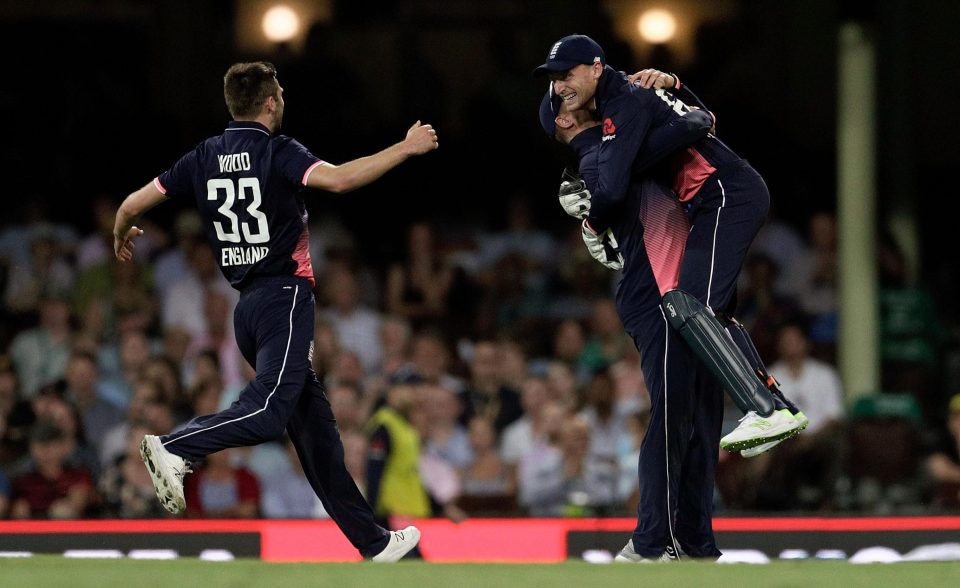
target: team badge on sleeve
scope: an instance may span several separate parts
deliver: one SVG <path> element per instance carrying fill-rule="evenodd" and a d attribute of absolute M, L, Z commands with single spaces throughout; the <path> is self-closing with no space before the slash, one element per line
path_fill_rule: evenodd
<path fill-rule="evenodd" d="M 602 127 L 602 141 L 606 141 L 614 139 L 616 135 L 616 126 L 610 117 L 604 119 Z"/>

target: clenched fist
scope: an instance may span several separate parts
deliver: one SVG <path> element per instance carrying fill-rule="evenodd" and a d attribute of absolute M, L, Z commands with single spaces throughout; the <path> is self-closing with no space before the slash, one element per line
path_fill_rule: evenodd
<path fill-rule="evenodd" d="M 408 149 L 409 155 L 421 155 L 438 148 L 438 142 L 437 133 L 430 124 L 422 125 L 419 119 L 407 132 L 404 142 Z"/>

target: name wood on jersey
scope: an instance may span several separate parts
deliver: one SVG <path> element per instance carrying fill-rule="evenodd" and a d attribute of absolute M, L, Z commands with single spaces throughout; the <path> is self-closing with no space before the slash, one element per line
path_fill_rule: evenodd
<path fill-rule="evenodd" d="M 250 157 L 248 151 L 236 154 L 229 154 L 217 155 L 220 171 L 222 173 L 251 170 Z"/>
<path fill-rule="evenodd" d="M 269 247 L 226 247 L 221 249 L 221 266 L 227 266 L 250 265 L 264 258 L 269 252 Z"/>

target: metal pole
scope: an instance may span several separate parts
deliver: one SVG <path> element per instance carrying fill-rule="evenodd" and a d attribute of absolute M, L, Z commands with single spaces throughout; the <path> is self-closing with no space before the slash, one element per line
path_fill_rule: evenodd
<path fill-rule="evenodd" d="M 837 134 L 839 269 L 839 366 L 848 402 L 852 403 L 859 396 L 878 392 L 880 384 L 878 287 L 876 261 L 876 93 L 875 46 L 862 24 L 848 23 L 840 27 L 838 66 L 838 107 Z"/>

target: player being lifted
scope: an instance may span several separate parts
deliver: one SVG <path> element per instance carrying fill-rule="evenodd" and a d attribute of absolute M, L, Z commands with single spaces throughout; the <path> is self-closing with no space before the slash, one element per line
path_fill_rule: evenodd
<path fill-rule="evenodd" d="M 233 120 L 223 134 L 205 140 L 152 181 L 128 196 L 119 208 L 114 229 L 115 256 L 123 262 L 132 259 L 135 238 L 144 232 L 135 226 L 140 216 L 169 197 L 195 198 L 206 234 L 223 274 L 241 294 L 234 315 L 236 341 L 243 356 L 256 370 L 256 378 L 243 389 L 238 400 L 221 413 L 197 417 L 179 432 L 161 436 L 146 435 L 141 444 L 141 453 L 162 504 L 173 514 L 184 511 L 183 479 L 191 463 L 224 448 L 253 445 L 279 438 L 286 431 L 293 442 L 306 476 L 324 507 L 362 556 L 381 562 L 396 561 L 417 545 L 421 533 L 413 526 L 391 533 L 374 523 L 374 514 L 344 466 L 344 451 L 329 402 L 310 362 L 314 329 L 314 278 L 308 248 L 307 214 L 303 198 L 304 186 L 342 193 L 367 185 L 410 157 L 427 153 L 439 147 L 435 130 L 417 121 L 407 132 L 405 139 L 375 154 L 335 166 L 319 159 L 294 139 L 278 134 L 284 113 L 283 89 L 270 62 L 234 63 L 224 77 L 224 98 Z"/>
<path fill-rule="evenodd" d="M 681 123 L 693 115 L 687 106 L 658 88 L 678 85 L 673 77 L 650 70 L 641 73 L 638 86 L 605 64 L 603 51 L 591 38 L 573 34 L 552 45 L 545 63 L 534 72 L 551 77 L 550 91 L 541 104 L 540 119 L 547 134 L 571 145 L 577 155 L 584 181 L 566 181 L 559 197 L 568 213 L 583 220 L 583 237 L 592 255 L 608 267 L 625 270 L 617 289 L 618 310 L 626 330 L 634 337 L 644 361 L 644 375 L 651 384 L 652 419 L 640 455 L 641 494 L 637 529 L 616 560 L 637 561 L 674 557 L 682 549 L 694 557 L 719 556 L 711 528 L 713 475 L 718 445 L 750 455 L 767 450 L 804 427 L 807 419 L 778 392 L 740 324 L 723 314 L 735 305 L 735 283 L 745 254 L 766 213 L 769 197 L 762 179 L 741 159 L 705 130 L 648 181 L 641 182 L 652 147 L 670 145 L 655 136 L 692 125 Z M 687 348 L 728 392 L 746 414 L 739 427 L 720 441 L 722 405 L 710 382 L 698 376 L 688 383 L 691 367 L 663 333 L 666 322 L 687 344 Z M 620 255 L 617 240 L 627 253 Z M 663 187 L 655 178 L 667 180 Z"/>
<path fill-rule="evenodd" d="M 769 194 L 762 178 L 747 162 L 710 134 L 680 154 L 671 178 L 677 197 L 686 209 L 690 224 L 677 287 L 663 294 L 662 306 L 668 320 L 746 414 L 739 427 L 722 439 L 721 448 L 738 451 L 773 445 L 806 426 L 805 416 L 786 401 L 767 372 L 742 326 L 732 318 L 736 280 L 750 244 L 764 221 L 769 204 Z M 561 199 L 570 214 L 583 218 L 583 231 L 588 248 L 602 253 L 617 245 L 612 229 L 622 211 L 639 150 L 652 131 L 688 109 L 684 103 L 663 93 L 660 87 L 671 89 L 676 81 L 670 74 L 655 73 L 670 85 L 657 86 L 659 94 L 648 90 L 654 83 L 644 78 L 638 86 L 605 64 L 602 48 L 585 35 L 568 35 L 553 45 L 546 61 L 534 73 L 550 76 L 553 94 L 567 111 L 590 110 L 603 124 L 596 154 L 596 187 L 587 191 L 583 185 L 562 188 Z M 699 102 L 691 93 L 687 99 Z"/>

